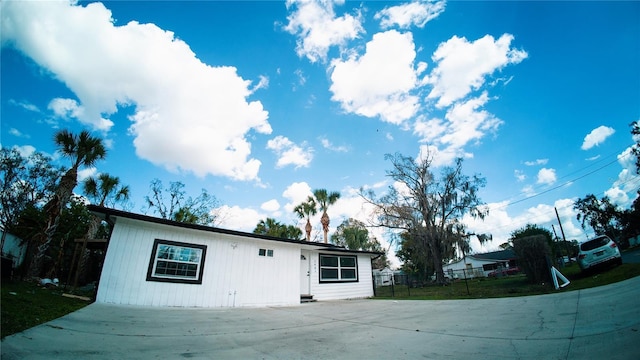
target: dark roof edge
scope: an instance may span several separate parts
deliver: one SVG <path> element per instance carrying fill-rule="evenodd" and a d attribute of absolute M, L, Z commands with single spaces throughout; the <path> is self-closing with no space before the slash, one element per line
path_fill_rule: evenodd
<path fill-rule="evenodd" d="M 86 207 L 93 213 L 105 215 L 101 218 L 106 218 L 111 216 L 120 217 L 136 220 L 159 224 L 197 230 L 258 239 L 263 240 L 274 241 L 288 243 L 299 244 L 309 246 L 316 246 L 320 249 L 328 251 L 334 251 L 358 253 L 364 253 L 376 255 L 382 255 L 382 253 L 369 251 L 351 250 L 336 245 L 314 242 L 309 242 L 302 240 L 297 240 L 282 238 L 239 231 L 226 229 L 202 225 L 185 223 L 146 215 L 138 214 L 106 207 L 102 207 L 97 205 L 90 204 Z"/>

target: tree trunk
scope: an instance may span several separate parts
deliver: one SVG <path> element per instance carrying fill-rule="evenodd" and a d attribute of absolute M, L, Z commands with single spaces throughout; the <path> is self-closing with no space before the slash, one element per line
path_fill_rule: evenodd
<path fill-rule="evenodd" d="M 328 241 L 328 235 L 330 220 L 328 215 L 325 210 L 321 218 L 321 223 L 323 227 L 324 237 L 324 243 L 327 243 Z"/>
<path fill-rule="evenodd" d="M 42 271 L 42 267 L 44 263 L 44 258 L 59 224 L 59 215 L 61 210 L 60 199 L 57 193 L 45 206 L 45 211 L 49 214 L 48 218 L 47 225 L 44 231 L 44 239 L 38 243 L 30 263 L 28 274 L 29 277 L 40 277 Z"/>
<path fill-rule="evenodd" d="M 78 283 L 84 281 L 86 277 L 86 266 L 89 255 L 86 248 L 87 246 L 87 240 L 95 238 L 100 225 L 102 220 L 98 217 L 94 215 L 89 225 L 86 235 L 85 235 L 76 270 L 74 281 L 74 289 L 77 287 Z"/>
<path fill-rule="evenodd" d="M 307 218 L 307 222 L 305 228 L 306 234 L 306 238 L 308 242 L 310 241 L 310 237 L 312 229 L 312 224 L 311 226 L 309 218 Z"/>
<path fill-rule="evenodd" d="M 67 204 L 77 183 L 77 167 L 72 167 L 62 177 L 56 193 L 50 201 L 45 205 L 45 209 L 49 214 L 47 226 L 44 232 L 45 236 L 45 240 L 37 247 L 36 252 L 31 262 L 28 274 L 31 277 L 39 277 L 41 273 L 45 255 L 53 239 L 53 237 L 57 229 L 62 211 Z"/>
<path fill-rule="evenodd" d="M 436 278 L 436 284 L 444 284 L 446 283 L 442 264 L 441 249 L 440 243 L 436 239 L 431 239 L 432 244 L 431 248 L 432 258 L 434 263 L 434 267 Z"/>

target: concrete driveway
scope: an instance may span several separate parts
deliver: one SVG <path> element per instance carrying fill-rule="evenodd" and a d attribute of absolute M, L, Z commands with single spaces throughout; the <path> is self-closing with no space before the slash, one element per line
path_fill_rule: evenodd
<path fill-rule="evenodd" d="M 640 351 L 640 276 L 626 281 L 598 288 L 539 296 L 497 299 L 444 301 L 395 301 L 361 300 L 320 302 L 291 307 L 217 309 L 152 308 L 93 304 L 67 316 L 6 338 L 1 344 L 2 359 L 334 359 L 637 359 Z"/>

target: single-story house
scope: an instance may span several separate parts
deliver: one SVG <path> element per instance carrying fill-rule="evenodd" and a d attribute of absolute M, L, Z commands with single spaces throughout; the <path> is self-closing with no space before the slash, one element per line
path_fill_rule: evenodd
<path fill-rule="evenodd" d="M 383 286 L 389 286 L 393 284 L 394 278 L 394 273 L 390 268 L 386 267 L 383 269 L 375 269 L 372 271 L 374 279 L 375 285 L 376 287 Z"/>
<path fill-rule="evenodd" d="M 328 244 L 278 238 L 206 226 L 182 223 L 93 205 L 89 205 L 89 210 L 106 220 L 112 227 L 98 287 L 96 302 L 104 303 L 152 306 L 194 307 L 256 307 L 300 304 L 302 299 L 324 300 L 373 297 L 372 259 L 382 255 L 376 252 L 354 251 Z"/>
<path fill-rule="evenodd" d="M 468 278 L 479 277 L 487 277 L 488 274 L 500 268 L 508 268 L 516 266 L 516 256 L 513 250 L 501 250 L 503 251 L 498 251 L 480 254 L 466 255 L 466 257 L 450 263 L 443 266 L 444 273 L 452 278 L 464 278 L 465 274 Z"/>
<path fill-rule="evenodd" d="M 24 261 L 26 254 L 27 246 L 20 238 L 8 233 L 0 232 L 0 236 L 4 236 L 4 242 L 1 249 L 2 265 L 2 277 L 9 277 L 14 269 L 19 267 Z"/>

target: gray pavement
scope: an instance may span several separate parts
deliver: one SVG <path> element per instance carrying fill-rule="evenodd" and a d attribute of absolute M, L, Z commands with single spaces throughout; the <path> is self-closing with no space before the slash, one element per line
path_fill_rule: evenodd
<path fill-rule="evenodd" d="M 626 281 L 597 288 L 539 296 L 496 299 L 441 301 L 405 301 L 355 300 L 319 302 L 290 307 L 214 309 L 155 308 L 94 304 L 61 318 L 4 339 L 1 344 L 2 359 L 334 359 L 640 359 L 640 276 Z"/>

